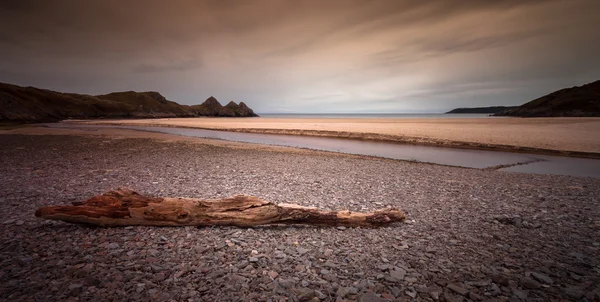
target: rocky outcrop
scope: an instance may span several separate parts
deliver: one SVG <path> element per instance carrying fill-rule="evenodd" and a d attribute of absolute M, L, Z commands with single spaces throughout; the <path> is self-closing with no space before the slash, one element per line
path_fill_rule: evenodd
<path fill-rule="evenodd" d="M 217 116 L 258 116 L 244 104 L 231 106 L 221 113 L 224 107 L 212 96 L 202 104 L 193 106 L 181 105 L 167 99 L 159 93 L 154 91 L 144 92 L 126 91 L 94 96 L 90 95 L 57 92 L 33 87 L 23 87 L 10 84 L 0 83 L 0 122 L 53 122 L 66 119 L 127 118 L 157 118 L 180 117 Z"/>
<path fill-rule="evenodd" d="M 493 115 L 498 116 L 539 117 L 596 117 L 600 116 L 600 81 L 596 81 L 585 85 L 560 90 L 534 100 L 515 108 L 506 110 Z"/>
<path fill-rule="evenodd" d="M 239 105 L 232 101 L 230 101 L 226 106 L 222 107 L 219 111 L 218 116 L 225 117 L 236 117 L 257 116 L 245 103 L 241 102 Z"/>
<path fill-rule="evenodd" d="M 461 108 L 457 108 L 447 112 L 445 113 L 447 114 L 489 114 L 501 112 L 510 109 L 516 108 L 516 106 L 492 106 L 488 107 L 477 107 Z"/>
<path fill-rule="evenodd" d="M 218 116 L 219 111 L 220 111 L 223 106 L 217 101 L 217 99 L 212 96 L 206 100 L 206 101 L 199 105 L 195 105 L 191 106 L 196 112 L 198 115 L 203 116 Z"/>

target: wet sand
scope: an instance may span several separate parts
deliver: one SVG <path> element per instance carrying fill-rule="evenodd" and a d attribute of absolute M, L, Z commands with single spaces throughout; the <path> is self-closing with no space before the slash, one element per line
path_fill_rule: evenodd
<path fill-rule="evenodd" d="M 338 137 L 445 146 L 532 152 L 554 154 L 558 152 L 570 155 L 600 154 L 600 118 L 537 118 L 531 119 L 513 118 L 362 118 L 319 119 L 309 118 L 176 118 L 168 119 L 67 121 L 71 123 L 179 127 L 246 132 Z"/>

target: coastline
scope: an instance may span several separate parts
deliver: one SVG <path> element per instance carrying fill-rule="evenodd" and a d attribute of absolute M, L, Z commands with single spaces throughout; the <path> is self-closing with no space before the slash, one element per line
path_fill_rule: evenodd
<path fill-rule="evenodd" d="M 359 118 L 330 119 L 298 118 L 280 118 L 228 119 L 193 118 L 187 119 L 101 120 L 71 120 L 62 122 L 73 124 L 127 126 L 163 127 L 186 128 L 251 133 L 327 137 L 360 140 L 378 141 L 408 144 L 456 148 L 514 152 L 589 158 L 600 158 L 600 139 L 596 138 L 595 133 L 600 133 L 600 118 L 552 118 L 530 119 L 509 118 L 497 119 L 447 118 L 413 118 L 409 119 L 393 118 L 367 119 Z"/>

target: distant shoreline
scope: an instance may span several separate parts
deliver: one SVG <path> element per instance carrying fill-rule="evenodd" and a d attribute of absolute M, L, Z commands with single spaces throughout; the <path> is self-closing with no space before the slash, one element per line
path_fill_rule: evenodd
<path fill-rule="evenodd" d="M 199 118 L 195 119 L 186 118 L 184 119 L 124 120 L 100 120 L 90 121 L 78 120 L 64 121 L 64 123 L 96 125 L 162 127 L 202 129 L 209 130 L 251 133 L 342 138 L 346 139 L 391 142 L 419 145 L 526 153 L 591 158 L 600 158 L 600 139 L 594 138 L 596 131 L 600 131 L 600 118 L 591 118 L 579 120 L 570 118 L 559 118 L 553 121 L 509 118 L 495 119 L 450 118 L 446 119 L 417 119 L 341 119 L 259 118 L 248 120 Z M 531 133 L 537 133 L 540 135 L 527 135 Z"/>

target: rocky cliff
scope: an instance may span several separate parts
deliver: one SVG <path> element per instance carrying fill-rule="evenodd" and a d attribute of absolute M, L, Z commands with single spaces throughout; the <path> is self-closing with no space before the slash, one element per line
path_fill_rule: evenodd
<path fill-rule="evenodd" d="M 449 114 L 468 113 L 487 114 L 496 113 L 504 111 L 510 109 L 516 108 L 516 106 L 491 106 L 489 107 L 477 107 L 461 108 L 457 108 L 452 110 L 448 112 L 445 113 Z"/>
<path fill-rule="evenodd" d="M 242 103 L 238 105 L 234 103 L 224 111 L 220 103 L 212 96 L 202 104 L 193 106 L 182 105 L 168 100 L 158 92 L 142 92 L 126 91 L 94 96 L 81 94 L 65 93 L 31 87 L 23 87 L 10 84 L 0 83 L 0 122 L 52 122 L 70 118 L 79 119 L 110 118 L 150 118 L 173 117 L 222 116 L 238 116 L 242 117 L 257 116 L 252 110 Z"/>
<path fill-rule="evenodd" d="M 585 85 L 559 90 L 534 100 L 515 108 L 506 110 L 493 115 L 498 116 L 541 117 L 596 117 L 600 116 L 600 81 L 596 81 Z"/>

